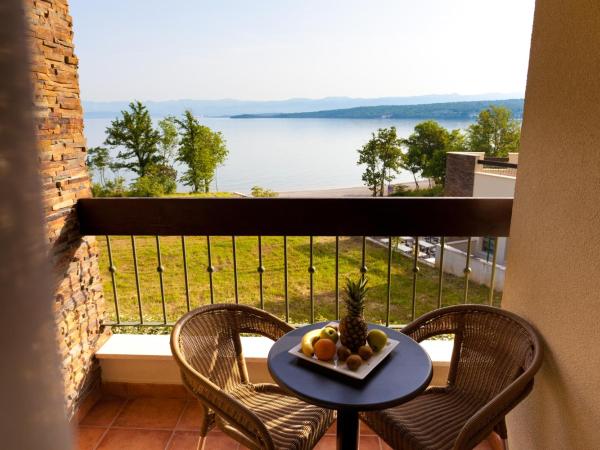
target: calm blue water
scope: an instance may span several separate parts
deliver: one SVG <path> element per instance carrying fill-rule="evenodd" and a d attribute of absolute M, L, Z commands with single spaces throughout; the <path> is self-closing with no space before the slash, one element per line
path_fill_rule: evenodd
<path fill-rule="evenodd" d="M 357 150 L 370 139 L 372 132 L 384 127 L 396 126 L 400 136 L 407 137 L 421 120 L 362 120 L 340 119 L 252 119 L 200 118 L 201 123 L 223 133 L 230 153 L 225 165 L 218 169 L 214 190 L 248 192 L 255 185 L 279 191 L 288 191 L 362 186 L 362 168 L 356 164 Z M 105 128 L 110 124 L 110 119 L 85 119 L 85 131 L 89 146 L 103 145 Z M 464 121 L 438 121 L 448 129 L 465 128 L 472 122 Z M 399 173 L 396 181 L 411 181 L 413 176 L 409 173 Z M 133 175 L 123 171 L 119 174 L 130 181 Z M 188 187 L 180 186 L 179 191 L 188 191 Z"/>

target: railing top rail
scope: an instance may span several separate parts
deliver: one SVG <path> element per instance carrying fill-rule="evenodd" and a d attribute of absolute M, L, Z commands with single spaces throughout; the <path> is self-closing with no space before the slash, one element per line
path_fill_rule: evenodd
<path fill-rule="evenodd" d="M 242 236 L 271 235 L 308 236 L 390 236 L 409 235 L 432 236 L 508 236 L 513 202 L 511 198 L 443 198 L 268 198 L 260 199 L 220 198 L 198 199 L 174 198 L 100 198 L 80 199 L 77 204 L 80 231 L 84 235 L 153 235 L 176 236 L 187 235 Z"/>
<path fill-rule="evenodd" d="M 502 161 L 499 161 L 482 159 L 478 159 L 477 164 L 494 167 L 505 168 L 512 168 L 517 169 L 519 164 Z"/>

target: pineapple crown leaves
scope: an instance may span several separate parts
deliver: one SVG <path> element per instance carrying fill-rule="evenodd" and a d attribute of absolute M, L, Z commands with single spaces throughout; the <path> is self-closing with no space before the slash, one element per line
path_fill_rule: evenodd
<path fill-rule="evenodd" d="M 367 286 L 368 282 L 368 278 L 363 274 L 356 282 L 347 277 L 345 289 L 346 297 L 345 303 L 349 314 L 354 315 L 361 315 L 364 309 L 364 303 L 366 295 L 369 289 Z"/>

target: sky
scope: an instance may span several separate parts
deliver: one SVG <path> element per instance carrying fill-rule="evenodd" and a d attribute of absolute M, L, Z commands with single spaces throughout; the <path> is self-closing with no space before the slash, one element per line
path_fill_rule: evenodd
<path fill-rule="evenodd" d="M 535 0 L 216 0 L 69 0 L 74 23 L 76 53 L 80 60 L 80 80 L 83 100 L 103 101 L 140 99 L 145 100 L 207 99 L 273 100 L 302 97 L 309 98 L 344 96 L 363 98 L 439 94 L 524 93 Z"/>

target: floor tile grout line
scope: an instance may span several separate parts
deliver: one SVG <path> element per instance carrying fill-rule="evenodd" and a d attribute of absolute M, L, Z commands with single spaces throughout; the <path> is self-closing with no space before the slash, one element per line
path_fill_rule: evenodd
<path fill-rule="evenodd" d="M 104 432 L 100 437 L 93 448 L 93 450 L 97 450 L 99 446 L 110 430 L 118 418 L 125 408 L 129 401 L 129 399 L 125 399 L 125 400 L 109 424 Z"/>
<path fill-rule="evenodd" d="M 189 404 L 189 400 L 186 400 L 180 412 L 176 422 L 173 428 L 170 436 L 164 448 L 164 450 L 168 450 L 169 447 L 172 441 L 175 434 L 175 432 Z"/>
<path fill-rule="evenodd" d="M 145 431 L 143 430 L 150 431 L 171 431 L 175 429 L 168 427 L 165 428 L 155 427 L 123 426 L 112 426 L 111 429 L 116 430 L 126 430 Z M 190 431 L 188 430 L 177 430 L 180 431 Z"/>
<path fill-rule="evenodd" d="M 169 427 L 150 427 L 128 426 L 123 426 L 118 425 L 110 427 L 116 430 L 134 430 L 141 431 L 139 430 L 158 431 L 170 431 L 175 428 Z M 192 432 L 199 433 L 199 431 L 195 429 L 177 429 L 174 431 L 181 432 L 185 432 L 189 433 Z M 213 429 L 208 433 L 215 434 L 225 434 L 221 430 Z M 94 426 L 94 428 L 107 428 L 104 426 Z M 82 427 L 92 427 L 87 425 L 86 425 Z"/>

